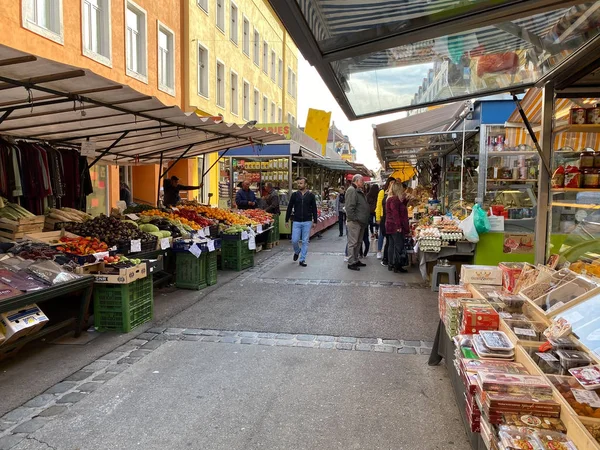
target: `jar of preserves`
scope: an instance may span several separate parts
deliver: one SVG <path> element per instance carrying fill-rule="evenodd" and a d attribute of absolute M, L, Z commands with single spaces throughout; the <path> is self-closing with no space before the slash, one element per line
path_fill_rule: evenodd
<path fill-rule="evenodd" d="M 600 150 L 595 152 L 594 161 L 594 168 L 600 168 Z"/>
<path fill-rule="evenodd" d="M 593 149 L 587 148 L 581 152 L 580 157 L 580 168 L 583 169 L 589 168 L 593 168 L 595 163 L 595 153 Z"/>
<path fill-rule="evenodd" d="M 596 189 L 600 188 L 600 169 L 589 168 L 583 170 L 583 188 Z"/>

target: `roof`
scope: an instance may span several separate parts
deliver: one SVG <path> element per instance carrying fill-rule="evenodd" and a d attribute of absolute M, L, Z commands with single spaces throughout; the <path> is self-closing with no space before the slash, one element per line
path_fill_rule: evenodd
<path fill-rule="evenodd" d="M 354 172 L 364 176 L 370 177 L 374 174 L 364 165 L 360 163 L 350 162 L 351 161 L 346 161 L 346 163 L 350 165 L 353 169 Z"/>
<path fill-rule="evenodd" d="M 356 170 L 346 162 L 342 160 L 336 160 L 320 158 L 302 158 L 294 158 L 294 159 L 310 163 L 326 168 L 330 170 L 344 172 L 348 173 Z"/>
<path fill-rule="evenodd" d="M 187 114 L 177 107 L 165 105 L 154 97 L 145 95 L 127 86 L 102 77 L 89 70 L 66 65 L 0 45 L 0 134 L 26 139 L 37 139 L 56 144 L 78 147 L 88 139 L 95 142 L 95 157 L 126 165 L 131 162 L 154 163 L 162 157 L 172 159 L 183 155 L 189 157 L 250 144 L 256 145 L 281 140 L 282 136 L 244 125 L 228 124 L 214 118 L 202 118 L 193 113 Z"/>

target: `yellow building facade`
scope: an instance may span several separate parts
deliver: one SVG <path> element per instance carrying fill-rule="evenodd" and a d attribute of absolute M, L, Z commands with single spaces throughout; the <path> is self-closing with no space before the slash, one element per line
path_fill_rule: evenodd
<path fill-rule="evenodd" d="M 254 120 L 260 123 L 274 123 L 289 122 L 296 125 L 297 110 L 298 50 L 266 0 L 188 0 L 182 12 L 184 36 L 183 83 L 187 88 L 184 100 L 185 110 L 206 116 L 222 116 L 225 122 L 243 124 Z M 211 204 L 218 204 L 219 169 L 218 164 L 204 177 L 205 193 L 212 193 Z M 207 170 L 218 158 L 218 154 L 210 154 L 202 164 Z M 189 184 L 196 184 L 196 179 L 191 179 Z M 197 173 L 192 169 L 189 173 Z"/>

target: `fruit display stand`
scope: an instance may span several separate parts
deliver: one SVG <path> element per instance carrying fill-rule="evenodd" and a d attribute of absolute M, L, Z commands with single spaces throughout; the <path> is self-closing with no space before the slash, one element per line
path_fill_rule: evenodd
<path fill-rule="evenodd" d="M 40 305 L 54 300 L 61 301 L 67 296 L 77 294 L 79 298 L 79 311 L 76 317 L 69 318 L 57 323 L 50 323 L 36 333 L 25 336 L 13 342 L 0 346 L 0 359 L 13 353 L 24 345 L 56 331 L 70 328 L 74 330 L 74 336 L 79 337 L 86 324 L 87 316 L 94 286 L 94 276 L 82 276 L 81 278 L 68 282 L 55 285 L 42 290 L 7 298 L 0 301 L 0 313 L 8 312 L 22 308 L 28 305 L 36 304 Z"/>
<path fill-rule="evenodd" d="M 311 229 L 310 235 L 311 237 L 320 232 L 321 232 L 338 223 L 338 216 L 332 213 L 328 213 L 325 215 L 319 217 L 317 223 L 314 228 Z"/>

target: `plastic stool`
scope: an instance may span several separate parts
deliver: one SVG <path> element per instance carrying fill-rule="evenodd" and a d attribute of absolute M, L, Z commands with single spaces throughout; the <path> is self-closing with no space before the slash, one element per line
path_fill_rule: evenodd
<path fill-rule="evenodd" d="M 439 289 L 440 280 L 439 279 L 441 274 L 448 274 L 448 284 L 456 284 L 456 267 L 453 265 L 445 266 L 439 265 L 434 266 L 431 281 L 431 290 L 438 293 Z"/>

